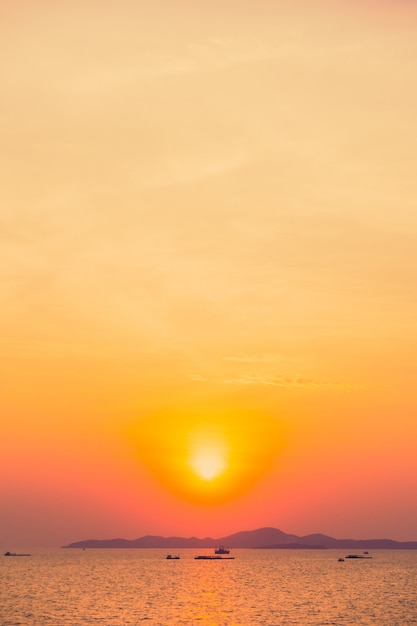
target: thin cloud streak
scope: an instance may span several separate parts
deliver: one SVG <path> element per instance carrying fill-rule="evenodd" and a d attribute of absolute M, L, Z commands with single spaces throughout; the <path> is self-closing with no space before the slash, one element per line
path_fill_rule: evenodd
<path fill-rule="evenodd" d="M 269 375 L 248 374 L 239 376 L 224 378 L 216 377 L 210 378 L 199 375 L 189 375 L 189 379 L 195 382 L 201 382 L 243 387 L 248 386 L 280 387 L 287 388 L 303 388 L 311 390 L 319 390 L 324 389 L 328 390 L 351 391 L 359 391 L 364 389 L 364 386 L 341 382 L 317 380 L 299 376 L 290 377 L 290 376 Z"/>
<path fill-rule="evenodd" d="M 224 384 L 231 385 L 245 386 L 250 385 L 285 387 L 304 387 L 312 390 L 329 389 L 348 391 L 354 390 L 360 388 L 345 383 L 331 382 L 310 379 L 302 377 L 296 377 L 292 378 L 277 376 L 251 375 L 247 375 L 234 378 L 228 378 L 223 380 Z"/>
<path fill-rule="evenodd" d="M 265 354 L 246 355 L 242 355 L 228 356 L 224 357 L 224 361 L 228 361 L 246 363 L 275 363 L 279 362 L 288 361 L 289 359 L 285 356 L 278 354 L 271 354 L 263 353 Z"/>

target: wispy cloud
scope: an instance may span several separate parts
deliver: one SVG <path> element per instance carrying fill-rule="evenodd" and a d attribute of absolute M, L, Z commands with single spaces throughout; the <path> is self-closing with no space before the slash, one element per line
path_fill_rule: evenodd
<path fill-rule="evenodd" d="M 357 391 L 363 388 L 358 385 L 335 381 L 327 381 L 299 376 L 269 375 L 247 374 L 239 376 L 223 378 L 219 377 L 210 378 L 195 374 L 189 375 L 189 377 L 192 381 L 197 382 L 218 383 L 226 385 L 246 387 L 251 386 L 276 387 L 293 388 L 303 388 L 311 390 L 320 390 Z"/>
<path fill-rule="evenodd" d="M 224 379 L 222 383 L 230 385 L 247 386 L 252 385 L 263 386 L 286 387 L 301 387 L 313 390 L 325 389 L 329 389 L 348 391 L 359 389 L 356 386 L 341 382 L 317 380 L 299 376 L 294 377 L 259 375 L 245 375 L 237 377 Z"/>
<path fill-rule="evenodd" d="M 248 151 L 239 147 L 231 149 L 227 154 L 220 155 L 213 152 L 204 154 L 200 153 L 192 155 L 182 154 L 178 154 L 167 157 L 160 162 L 158 171 L 155 170 L 149 173 L 148 179 L 142 183 L 142 187 L 147 188 L 161 187 L 172 185 L 181 185 L 206 179 L 218 177 L 238 169 L 250 161 L 250 155 Z"/>
<path fill-rule="evenodd" d="M 280 354 L 272 353 L 271 354 L 265 353 L 259 353 L 251 355 L 244 354 L 228 356 L 224 357 L 224 361 L 229 361 L 245 363 L 275 363 L 289 360 L 286 357 Z"/>
<path fill-rule="evenodd" d="M 203 376 L 194 374 L 190 374 L 189 377 L 192 381 L 197 382 L 208 382 L 209 380 L 208 378 Z"/>

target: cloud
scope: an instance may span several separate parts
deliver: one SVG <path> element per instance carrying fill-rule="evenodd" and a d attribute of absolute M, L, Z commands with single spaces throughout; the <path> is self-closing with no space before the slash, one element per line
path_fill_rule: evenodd
<path fill-rule="evenodd" d="M 364 388 L 360 386 L 336 381 L 327 381 L 299 376 L 272 375 L 246 374 L 239 376 L 223 378 L 218 376 L 211 378 L 196 374 L 191 374 L 187 377 L 194 382 L 215 383 L 220 383 L 225 385 L 246 387 L 251 386 L 276 387 L 293 388 L 304 388 L 312 391 L 319 390 L 352 391 L 357 391 Z"/>
<path fill-rule="evenodd" d="M 255 385 L 260 386 L 289 387 L 303 387 L 311 390 L 330 389 L 348 391 L 358 389 L 358 387 L 344 383 L 316 380 L 299 376 L 293 377 L 278 376 L 258 375 L 244 375 L 239 377 L 223 379 L 223 384 L 243 386 Z"/>
<path fill-rule="evenodd" d="M 261 353 L 262 354 L 248 355 L 236 355 L 223 357 L 225 361 L 229 361 L 245 363 L 275 363 L 289 360 L 284 356 L 279 354 L 275 354 Z"/>
<path fill-rule="evenodd" d="M 209 379 L 203 376 L 192 374 L 190 374 L 189 377 L 192 381 L 197 382 L 208 382 Z"/>
<path fill-rule="evenodd" d="M 238 169 L 250 161 L 250 153 L 247 151 L 238 147 L 233 149 L 227 154 L 219 155 L 214 152 L 205 154 L 199 151 L 199 153 L 176 155 L 172 154 L 171 157 L 166 157 L 159 162 L 159 168 L 155 167 L 153 171 L 149 173 L 148 178 L 142 182 L 142 188 L 146 188 L 163 187 L 173 185 L 182 185 L 198 181 L 221 176 Z"/>

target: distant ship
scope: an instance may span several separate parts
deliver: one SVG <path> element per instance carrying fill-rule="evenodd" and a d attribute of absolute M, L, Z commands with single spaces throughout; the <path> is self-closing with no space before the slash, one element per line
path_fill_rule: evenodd
<path fill-rule="evenodd" d="M 16 557 L 19 556 L 31 556 L 30 554 L 24 553 L 14 553 L 7 551 L 9 552 L 4 553 L 4 556 Z"/>
<path fill-rule="evenodd" d="M 373 558 L 371 556 L 367 556 L 354 554 L 350 554 L 345 557 L 347 559 L 369 559 Z M 366 554 L 368 553 L 363 553 Z"/>
<path fill-rule="evenodd" d="M 234 560 L 234 557 L 232 557 L 226 556 L 226 557 L 215 555 L 217 556 L 211 555 L 200 555 L 193 558 L 196 560 L 212 560 L 216 561 L 221 560 Z"/>
<path fill-rule="evenodd" d="M 228 554 L 230 553 L 230 549 L 223 547 L 225 546 L 220 546 L 219 548 L 215 549 L 215 554 Z"/>
<path fill-rule="evenodd" d="M 166 557 L 167 560 L 179 560 L 180 558 L 180 556 L 178 555 L 174 555 L 168 554 Z"/>

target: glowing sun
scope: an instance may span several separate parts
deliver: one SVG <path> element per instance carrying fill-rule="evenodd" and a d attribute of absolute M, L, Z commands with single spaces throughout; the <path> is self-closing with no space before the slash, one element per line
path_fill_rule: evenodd
<path fill-rule="evenodd" d="M 209 481 L 223 474 L 227 467 L 226 452 L 223 446 L 211 443 L 209 444 L 198 444 L 192 451 L 189 460 L 189 464 L 193 472 L 203 479 Z"/>
<path fill-rule="evenodd" d="M 228 411 L 213 410 L 201 415 L 194 412 L 188 414 L 182 409 L 178 413 L 172 412 L 141 420 L 132 435 L 140 462 L 152 472 L 160 484 L 170 493 L 196 505 L 218 505 L 236 499 L 251 490 L 259 480 L 273 468 L 277 457 L 283 446 L 282 430 L 278 421 L 261 413 L 235 409 Z"/>

